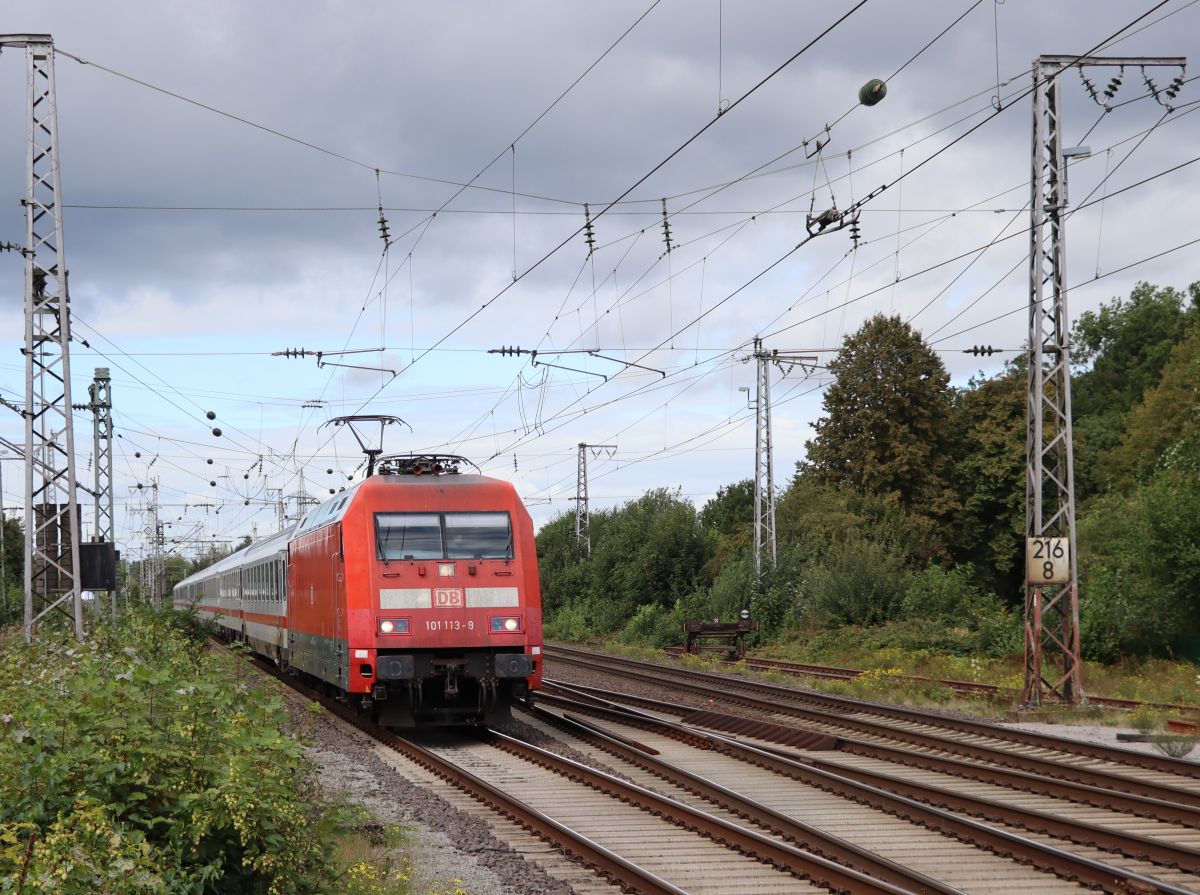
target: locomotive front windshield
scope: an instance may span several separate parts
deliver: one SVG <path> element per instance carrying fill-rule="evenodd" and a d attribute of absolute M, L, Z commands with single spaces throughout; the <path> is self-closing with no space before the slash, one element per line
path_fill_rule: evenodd
<path fill-rule="evenodd" d="M 453 559 L 513 559 L 513 542 L 510 515 L 506 512 L 462 512 L 456 513 L 381 513 L 375 514 L 377 558 L 382 561 Z"/>

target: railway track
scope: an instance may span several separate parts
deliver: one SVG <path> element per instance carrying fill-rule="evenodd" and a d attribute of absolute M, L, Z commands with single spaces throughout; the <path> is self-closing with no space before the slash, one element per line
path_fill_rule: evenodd
<path fill-rule="evenodd" d="M 438 733 L 424 743 L 383 730 L 339 703 L 257 661 L 258 667 L 390 750 L 461 792 L 628 892 L 675 895 L 846 892 L 867 895 L 916 895 L 920 893 L 955 893 L 960 891 L 863 851 L 852 863 L 867 868 L 868 873 L 786 840 L 741 824 L 735 812 L 709 812 L 547 750 L 493 731 L 479 730 L 472 736 Z"/>
<path fill-rule="evenodd" d="M 770 715 L 784 716 L 809 723 L 826 732 L 927 751 L 933 751 L 1080 784 L 1149 797 L 1164 803 L 1179 802 L 1181 815 L 1200 825 L 1200 780 L 1196 763 L 1087 743 L 1070 741 L 978 721 L 759 682 L 733 676 L 690 670 L 556 646 L 546 648 L 547 659 L 625 680 L 665 687 L 697 697 L 712 705 L 737 705 Z"/>
<path fill-rule="evenodd" d="M 889 771 L 867 770 L 820 756 L 836 756 L 833 738 L 812 738 L 796 750 L 780 751 L 763 742 L 732 739 L 664 718 L 668 705 L 662 704 L 652 715 L 565 689 L 542 696 L 534 714 L 579 740 L 705 798 L 720 799 L 721 781 L 793 818 L 808 817 L 825 830 L 845 830 L 849 843 L 902 855 L 913 868 L 974 892 L 1053 891 L 1055 882 L 1036 873 L 1050 873 L 1109 891 L 1200 891 L 1200 831 L 1157 824 L 1160 838 L 1122 831 L 1112 817 L 1093 822 L 1054 813 L 1050 807 L 1032 808 L 939 786 L 893 768 Z M 990 875 L 982 886 L 978 875 L 984 869 Z M 753 820 L 770 826 L 775 816 Z M 1008 865 L 1012 860 L 1026 866 L 1018 870 Z M 992 855 L 971 854 L 981 848 Z"/>
<path fill-rule="evenodd" d="M 627 891 L 651 893 L 789 893 L 793 892 L 910 893 L 1062 893 L 1096 889 L 1111 893 L 1200 893 L 1200 878 L 1192 875 L 1200 853 L 1186 844 L 1112 833 L 1099 845 L 1062 845 L 1106 833 L 1078 823 L 1032 834 L 1010 813 L 1006 819 L 985 816 L 982 799 L 975 799 L 976 818 L 961 805 L 939 806 L 854 777 L 866 771 L 816 765 L 838 738 L 818 734 L 803 752 L 781 750 L 764 741 L 752 744 L 655 718 L 673 707 L 661 704 L 653 714 L 605 704 L 595 695 L 580 693 L 549 695 L 550 710 L 529 707 L 528 721 L 583 756 L 582 762 L 494 731 L 480 731 L 470 736 L 442 731 L 407 739 L 379 728 L 342 705 L 264 667 L 307 699 L 317 700 L 340 720 L 376 741 L 376 749 L 419 766 L 431 781 L 492 816 L 492 828 L 547 843 L 539 848 L 513 841 L 514 848 L 544 860 L 550 847 Z M 596 891 L 590 884 L 573 882 L 579 892 Z"/>
<path fill-rule="evenodd" d="M 1075 745 L 1040 736 L 1027 741 L 1020 732 L 836 697 L 832 704 L 805 703 L 810 695 L 824 701 L 825 695 L 767 686 L 767 699 L 754 683 L 718 675 L 699 675 L 699 681 L 678 669 L 616 659 L 616 664 L 598 663 L 586 652 L 548 648 L 553 674 L 568 666 L 611 676 L 624 693 L 549 679 L 547 703 L 559 697 L 623 713 L 638 705 L 662 721 L 683 722 L 697 737 L 736 738 L 774 756 L 797 761 L 795 749 L 780 753 L 780 746 L 794 745 L 811 771 L 820 771 L 983 821 L 1026 838 L 1048 837 L 1107 863 L 1182 886 L 1185 891 L 1200 891 L 1194 872 L 1200 865 L 1200 814 L 1197 810 L 1200 766 L 1099 746 L 1076 752 Z M 656 699 L 646 693 L 649 687 L 667 694 Z"/>
<path fill-rule="evenodd" d="M 750 670 L 766 672 L 780 671 L 800 677 L 811 677 L 830 680 L 849 681 L 863 674 L 863 670 L 807 663 L 802 663 L 751 657 L 727 661 L 732 665 L 741 665 Z M 1177 703 L 1145 701 L 1113 697 L 1089 695 L 1088 702 L 1098 706 L 1130 710 L 1145 706 L 1159 710 L 1178 712 L 1200 720 L 1200 705 Z M 942 685 L 955 692 L 966 695 L 980 694 L 997 696 L 1004 693 L 1004 689 L 997 685 L 983 682 L 936 678 L 919 675 L 898 675 L 901 680 Z M 676 659 L 686 653 L 682 647 L 669 647 L 663 652 Z"/>

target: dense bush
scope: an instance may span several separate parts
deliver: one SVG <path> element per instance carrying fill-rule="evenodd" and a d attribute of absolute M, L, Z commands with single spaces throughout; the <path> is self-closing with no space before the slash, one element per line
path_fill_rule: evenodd
<path fill-rule="evenodd" d="M 682 640 L 682 627 L 685 620 L 682 612 L 679 608 L 668 610 L 657 604 L 648 604 L 639 608 L 634 615 L 618 634 L 618 640 L 632 644 L 646 644 L 658 648 L 679 645 Z"/>
<path fill-rule="evenodd" d="M 885 545 L 861 539 L 853 539 L 833 549 L 822 559 L 811 566 L 805 582 L 804 612 L 808 616 L 829 624 L 873 624 L 897 617 L 910 575 L 904 567 L 903 558 Z"/>
<path fill-rule="evenodd" d="M 228 657 L 208 654 L 201 628 L 182 629 L 167 615 L 136 609 L 117 623 L 94 628 L 85 644 L 49 638 L 31 645 L 11 643 L 0 656 L 0 889 L 28 893 L 189 893 L 309 893 L 331 889 L 330 836 L 336 820 L 307 787 L 299 743 L 279 733 L 280 704 Z"/>
<path fill-rule="evenodd" d="M 971 564 L 946 568 L 934 565 L 914 574 L 901 601 L 901 615 L 910 618 L 925 618 L 945 624 L 974 627 L 983 613 L 1000 610 L 1000 602 L 993 594 L 983 592 L 975 582 L 975 569 Z"/>
<path fill-rule="evenodd" d="M 1200 483 L 1164 470 L 1145 486 L 1140 486 L 1128 494 L 1112 494 L 1097 500 L 1091 513 L 1080 522 L 1079 535 L 1082 558 L 1081 628 L 1085 656 L 1108 662 L 1126 655 L 1143 657 L 1163 654 L 1172 636 L 1181 631 L 1195 630 L 1200 618 L 1194 597 L 1200 587 Z"/>

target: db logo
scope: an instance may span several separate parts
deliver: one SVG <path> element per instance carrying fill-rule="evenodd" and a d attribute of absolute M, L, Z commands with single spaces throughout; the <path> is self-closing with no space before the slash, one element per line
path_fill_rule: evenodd
<path fill-rule="evenodd" d="M 464 605 L 464 598 L 462 589 L 458 588 L 435 588 L 433 591 L 433 606 L 436 608 L 462 608 Z"/>

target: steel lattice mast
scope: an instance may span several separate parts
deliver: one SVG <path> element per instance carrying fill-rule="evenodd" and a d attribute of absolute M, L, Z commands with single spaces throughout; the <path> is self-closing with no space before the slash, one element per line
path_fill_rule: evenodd
<path fill-rule="evenodd" d="M 577 546 L 587 558 L 591 559 L 591 544 L 587 465 L 587 453 L 590 449 L 597 457 L 600 452 L 607 452 L 610 457 L 616 449 L 616 445 L 590 445 L 582 442 L 578 444 L 577 469 L 577 486 L 575 499 L 576 507 L 575 534 Z"/>
<path fill-rule="evenodd" d="M 1070 368 L 1069 318 L 1065 282 L 1067 196 L 1058 75 L 1065 70 L 1096 66 L 1183 66 L 1184 58 L 1045 56 L 1034 60 L 1031 193 L 1030 260 L 1027 397 L 1026 577 L 1024 642 L 1025 674 L 1022 703 L 1035 705 L 1049 698 L 1073 704 L 1084 698 L 1081 675 Z"/>
<path fill-rule="evenodd" d="M 775 521 L 775 492 L 773 480 L 773 459 L 769 368 L 770 355 L 762 351 L 761 340 L 757 336 L 754 341 L 754 356 L 756 364 L 755 414 L 756 418 L 754 502 L 754 553 L 756 578 L 760 577 L 765 566 L 774 567 L 777 557 Z"/>
<path fill-rule="evenodd" d="M 109 369 L 105 367 L 95 368 L 93 383 L 89 389 L 89 407 L 93 413 L 94 471 L 94 537 L 97 542 L 114 542 L 114 502 L 112 482 L 112 417 L 111 382 Z M 110 594 L 110 611 L 115 617 L 117 593 L 114 589 Z"/>
<path fill-rule="evenodd" d="M 70 331 L 69 298 L 63 236 L 53 42 L 49 35 L 24 34 L 0 36 L 0 47 L 24 47 L 26 54 L 28 112 L 25 285 L 25 357 L 26 377 L 25 430 L 25 638 L 32 641 L 38 620 L 70 603 L 76 638 L 84 637 L 79 561 L 80 521 L 77 499 L 69 353 Z"/>
<path fill-rule="evenodd" d="M 763 351 L 760 338 L 756 337 L 752 356 L 756 364 L 756 385 L 754 405 L 756 420 L 754 502 L 754 554 L 756 579 L 760 579 L 765 568 L 773 568 L 777 561 L 776 523 L 770 388 L 770 365 L 775 364 L 786 372 L 796 365 L 816 364 L 817 357 L 790 352 Z"/>

